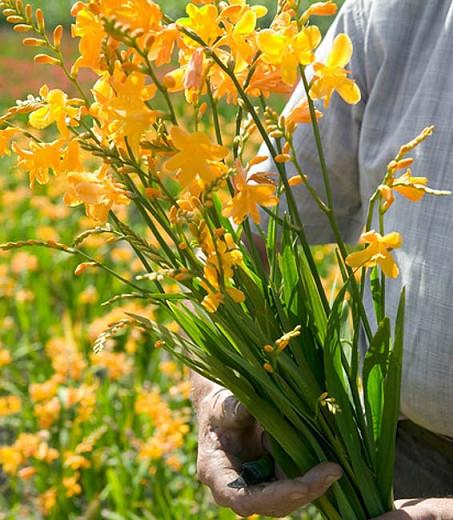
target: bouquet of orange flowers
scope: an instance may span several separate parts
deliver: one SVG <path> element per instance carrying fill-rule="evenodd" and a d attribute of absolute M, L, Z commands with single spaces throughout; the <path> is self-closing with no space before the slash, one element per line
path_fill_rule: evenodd
<path fill-rule="evenodd" d="M 52 182 L 53 175 L 65 179 L 65 202 L 71 206 L 82 205 L 97 225 L 69 245 L 50 241 L 25 241 L 0 245 L 3 250 L 33 245 L 61 250 L 84 258 L 75 275 L 92 268 L 104 269 L 123 282 L 129 292 L 110 301 L 139 298 L 159 307 L 159 322 L 130 312 L 101 335 L 93 348 L 98 351 L 107 339 L 125 327 L 136 325 L 148 331 L 156 348 L 163 347 L 198 373 L 230 389 L 260 422 L 272 440 L 273 455 L 289 477 L 297 476 L 321 461 L 337 461 L 345 474 L 316 504 L 328 520 L 370 518 L 393 509 L 392 485 L 403 344 L 404 292 L 393 328 L 385 309 L 385 280 L 399 275 L 391 250 L 402 245 L 398 231 L 384 233 L 384 216 L 397 193 L 416 202 L 427 193 L 446 194 L 427 187 L 427 178 L 411 176 L 409 152 L 433 132 L 430 127 L 401 149 L 383 174 L 383 181 L 371 198 L 367 222 L 361 241 L 366 247 L 349 254 L 339 230 L 317 121 L 333 95 L 340 95 L 346 103 L 358 103 L 361 93 L 345 68 L 352 55 L 352 43 L 346 34 L 338 34 L 326 63 L 317 62 L 315 52 L 322 38 L 319 28 L 310 22 L 312 15 L 334 15 L 337 7 L 332 1 L 316 2 L 303 12 L 297 0 L 276 0 L 276 14 L 268 28 L 260 28 L 260 20 L 267 15 L 267 8 L 240 0 L 194 0 L 186 6 L 187 16 L 174 21 L 152 0 L 87 0 L 74 3 L 72 37 L 79 39 L 79 56 L 70 67 L 62 53 L 63 26 L 49 32 L 42 11 L 18 0 L 0 0 L 0 8 L 14 30 L 24 35 L 23 45 L 37 48 L 35 62 L 61 68 L 77 90 L 77 98 L 44 85 L 37 96 L 18 102 L 0 117 L 0 154 L 15 153 L 18 168 L 28 172 L 31 184 Z M 342 283 L 330 302 L 307 240 L 292 188 L 302 183 L 328 220 L 336 240 L 336 259 Z M 143 273 L 134 281 L 84 250 L 84 240 L 95 233 L 129 245 L 143 265 Z M 312 124 L 325 188 L 325 200 L 315 190 L 298 161 L 293 138 L 296 127 L 303 124 Z M 272 94 L 289 93 L 299 79 L 307 97 L 284 117 L 272 108 Z M 373 329 L 363 303 L 367 267 L 370 271 L 377 326 Z M 96 79 L 88 90 L 78 81 L 80 69 L 90 69 Z M 364 329 L 367 345 L 363 368 L 359 369 L 359 332 Z M 260 162 L 271 159 L 276 177 L 259 171 Z M 226 105 L 234 115 L 232 130 L 221 122 Z M 266 144 L 267 155 L 255 156 L 256 136 Z M 375 212 L 379 213 L 379 231 L 370 229 Z M 260 226 L 261 211 L 269 216 L 266 230 Z M 287 165 L 292 164 L 298 175 L 287 176 Z M 179 110 L 174 101 L 183 99 L 184 108 Z M 53 134 L 41 131 L 53 126 Z"/>

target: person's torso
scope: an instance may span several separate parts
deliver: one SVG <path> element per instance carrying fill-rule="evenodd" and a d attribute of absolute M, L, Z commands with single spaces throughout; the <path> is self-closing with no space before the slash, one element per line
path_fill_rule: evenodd
<path fill-rule="evenodd" d="M 360 137 L 359 155 L 360 187 L 363 207 L 384 175 L 387 162 L 395 156 L 400 146 L 413 138 L 426 126 L 435 125 L 435 134 L 417 148 L 411 155 L 415 159 L 413 175 L 428 177 L 430 187 L 453 191 L 453 2 L 440 0 L 369 0 L 370 10 L 365 37 L 365 65 L 367 96 Z M 402 390 L 402 412 L 416 423 L 438 433 L 453 436 L 453 197 L 436 197 L 428 195 L 420 202 L 412 202 L 400 196 L 385 216 L 385 231 L 400 231 L 404 240 L 403 248 L 393 251 L 402 272 L 397 281 L 389 280 L 387 292 L 388 312 L 395 315 L 401 287 L 406 285 L 406 329 L 404 360 L 404 378 Z"/>

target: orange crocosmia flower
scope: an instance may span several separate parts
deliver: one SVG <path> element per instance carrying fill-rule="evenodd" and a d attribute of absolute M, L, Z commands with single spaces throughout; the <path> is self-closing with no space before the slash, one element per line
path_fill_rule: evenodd
<path fill-rule="evenodd" d="M 360 243 L 369 244 L 366 248 L 361 251 L 355 252 L 347 256 L 346 260 L 346 264 L 353 268 L 368 267 L 373 267 L 379 264 L 386 277 L 395 278 L 399 275 L 399 269 L 393 257 L 390 252 L 394 249 L 401 247 L 402 243 L 401 235 L 397 232 L 392 232 L 383 236 L 373 230 L 361 234 Z"/>
<path fill-rule="evenodd" d="M 260 216 L 258 206 L 271 207 L 276 205 L 279 200 L 275 193 L 275 185 L 270 183 L 248 183 L 240 172 L 235 178 L 235 185 L 238 193 L 228 202 L 223 211 L 223 215 L 227 217 L 232 217 L 235 224 L 240 224 L 246 217 L 250 216 L 257 225 L 260 221 Z"/>
<path fill-rule="evenodd" d="M 205 289 L 208 290 L 208 294 L 204 298 L 202 301 L 202 305 L 209 313 L 214 313 L 223 302 L 223 295 L 219 292 L 214 292 L 209 290 L 206 285 Z"/>
<path fill-rule="evenodd" d="M 79 483 L 78 484 L 80 474 L 77 472 L 72 476 L 63 478 L 63 485 L 66 489 L 66 496 L 68 497 L 72 497 L 72 496 L 81 494 L 82 490 L 82 489 Z"/>
<path fill-rule="evenodd" d="M 169 132 L 177 152 L 172 158 L 165 162 L 166 170 L 178 172 L 178 179 L 182 186 L 186 187 L 194 181 L 197 175 L 206 183 L 208 183 L 215 179 L 219 174 L 219 162 L 228 155 L 228 148 L 211 143 L 207 135 L 202 132 L 189 133 L 174 125 Z"/>
<path fill-rule="evenodd" d="M 427 186 L 428 180 L 426 177 L 413 177 L 409 168 L 405 173 L 398 178 L 391 179 L 390 187 L 401 195 L 412 201 L 418 201 L 422 199 L 425 194 L 438 195 L 440 196 L 445 195 L 451 195 L 451 192 L 446 190 L 439 190 L 433 189 Z"/>
<path fill-rule="evenodd" d="M 83 166 L 81 162 L 81 148 L 79 142 L 75 140 L 69 141 L 69 143 L 64 153 L 63 154 L 60 168 L 62 172 L 66 173 L 69 172 L 79 172 L 84 170 Z"/>
<path fill-rule="evenodd" d="M 70 173 L 68 176 L 69 186 L 64 198 L 65 205 L 76 206 L 83 203 L 85 206 L 87 215 L 97 221 L 104 222 L 107 220 L 109 212 L 114 204 L 127 205 L 130 201 L 122 186 L 103 175 L 102 169 L 95 173 L 84 172 Z"/>
<path fill-rule="evenodd" d="M 13 395 L 9 395 L 4 397 L 0 397 L 0 417 L 3 417 L 19 413 L 22 407 L 22 402 L 20 397 Z"/>
<path fill-rule="evenodd" d="M 309 17 L 314 16 L 330 16 L 336 14 L 337 10 L 337 5 L 332 1 L 326 1 L 322 2 L 316 2 L 311 5 L 302 15 L 301 20 L 303 24 Z"/>
<path fill-rule="evenodd" d="M 427 186 L 428 180 L 426 177 L 413 177 L 411 171 L 409 168 L 404 174 L 397 178 L 389 177 L 385 184 L 378 187 L 381 196 L 384 200 L 383 206 L 385 210 L 391 206 L 395 199 L 394 192 L 396 192 L 408 199 L 415 202 L 422 200 L 425 194 L 436 195 L 438 196 L 451 195 L 451 191 L 433 189 Z"/>
<path fill-rule="evenodd" d="M 20 133 L 20 131 L 14 128 L 5 128 L 7 129 L 0 130 L 0 157 L 2 157 L 10 154 L 10 150 L 9 146 L 11 138 Z"/>
<path fill-rule="evenodd" d="M 62 140 L 57 140 L 50 143 L 38 143 L 34 141 L 30 141 L 28 150 L 21 148 L 15 143 L 13 145 L 13 151 L 18 155 L 18 167 L 24 171 L 28 172 L 30 180 L 30 185 L 32 188 L 36 180 L 40 184 L 46 184 L 49 179 L 49 173 L 51 170 L 56 174 L 60 173 L 62 149 Z"/>
<path fill-rule="evenodd" d="M 250 95 L 258 97 L 262 94 L 267 98 L 271 93 L 284 94 L 290 94 L 292 91 L 292 86 L 289 85 L 283 80 L 281 70 L 276 70 L 273 66 L 260 62 L 259 62 L 251 79 L 250 84 L 246 91 Z"/>
<path fill-rule="evenodd" d="M 70 100 L 67 95 L 59 89 L 50 90 L 45 84 L 40 90 L 40 96 L 44 99 L 45 105 L 32 112 L 29 116 L 29 122 L 31 126 L 37 129 L 42 129 L 46 128 L 55 122 L 62 137 L 69 138 L 69 132 L 68 125 L 77 120 L 80 116 L 80 100 Z"/>
<path fill-rule="evenodd" d="M 311 122 L 311 118 L 308 100 L 305 98 L 292 109 L 288 114 L 285 119 L 286 124 L 289 129 L 293 129 L 297 124 L 307 124 Z M 315 109 L 316 118 L 319 119 L 324 115 L 319 111 Z"/>
<path fill-rule="evenodd" d="M 321 41 L 321 34 L 319 28 L 315 26 L 310 26 L 303 29 L 299 32 L 296 25 L 292 22 L 288 20 L 288 25 L 280 27 L 278 30 L 270 29 L 266 29 L 259 32 L 257 36 L 257 45 L 263 54 L 261 58 L 265 63 L 280 66 L 283 80 L 289 85 L 293 85 L 297 79 L 297 71 L 299 65 L 307 65 L 313 62 L 314 58 L 314 51 Z"/>
<path fill-rule="evenodd" d="M 257 19 L 267 14 L 267 9 L 262 6 L 248 6 L 244 0 L 239 0 L 223 10 L 220 16 L 226 30 L 226 34 L 222 39 L 217 42 L 216 46 L 226 46 L 230 47 L 235 63 L 235 72 L 245 69 L 251 57 L 255 55 L 257 50 L 255 38 L 255 32 Z"/>
<path fill-rule="evenodd" d="M 101 127 L 107 137 L 123 147 L 125 137 L 129 145 L 135 154 L 139 153 L 140 142 L 143 135 L 149 129 L 156 118 L 161 112 L 149 109 L 145 102 L 155 97 L 156 86 L 145 84 L 146 79 L 145 75 L 138 72 L 133 72 L 128 75 L 124 74 L 118 61 L 112 75 L 107 72 L 103 73 L 102 77 L 97 81 L 92 90 L 96 101 L 91 107 L 91 111 L 100 121 Z"/>
<path fill-rule="evenodd" d="M 313 67 L 315 72 L 314 80 L 310 92 L 311 99 L 323 99 L 326 107 L 329 105 L 331 97 L 336 90 L 346 103 L 355 104 L 361 100 L 361 94 L 359 88 L 353 80 L 347 77 L 348 71 L 343 68 L 350 60 L 353 52 L 352 43 L 349 37 L 345 34 L 341 33 L 335 37 L 332 49 L 325 64 L 319 63 L 314 63 Z"/>
<path fill-rule="evenodd" d="M 186 91 L 186 100 L 190 103 L 196 103 L 204 85 L 203 78 L 204 53 L 203 49 L 199 48 L 193 52 L 189 62 L 185 70 L 184 84 L 184 88 Z"/>
<path fill-rule="evenodd" d="M 176 23 L 179 25 L 191 30 L 199 36 L 206 44 L 210 45 L 219 37 L 223 34 L 223 32 L 218 23 L 218 18 L 219 14 L 216 6 L 211 4 L 198 7 L 193 4 L 187 4 L 186 11 L 188 17 L 178 19 Z M 186 35 L 183 35 L 182 38 L 185 44 L 189 47 L 198 47 L 201 45 Z"/>
<path fill-rule="evenodd" d="M 3 472 L 9 475 L 16 475 L 20 465 L 24 462 L 24 458 L 20 451 L 13 446 L 3 445 L 5 446 L 0 446 L 0 463 L 2 467 Z"/>
<path fill-rule="evenodd" d="M 73 65 L 72 72 L 75 73 L 82 67 L 89 68 L 95 71 L 99 71 L 101 64 L 102 45 L 106 34 L 103 28 L 103 24 L 99 17 L 90 10 L 88 5 L 78 1 L 73 8 L 73 12 L 76 13 L 76 21 L 72 28 L 72 38 L 80 37 L 79 48 L 80 56 Z"/>
<path fill-rule="evenodd" d="M 172 57 L 173 51 L 177 42 L 180 40 L 181 34 L 175 24 L 170 24 L 157 33 L 156 34 L 147 57 L 159 67 L 170 62 Z"/>
<path fill-rule="evenodd" d="M 38 501 L 41 512 L 45 515 L 48 515 L 55 506 L 57 501 L 57 488 L 53 487 L 38 496 Z"/>
<path fill-rule="evenodd" d="M 100 0 L 100 4 L 99 8 L 100 14 L 108 18 L 113 17 L 121 24 L 128 27 L 129 31 L 141 29 L 147 33 L 151 31 L 155 31 L 160 28 L 162 20 L 162 10 L 156 3 L 150 0 Z"/>

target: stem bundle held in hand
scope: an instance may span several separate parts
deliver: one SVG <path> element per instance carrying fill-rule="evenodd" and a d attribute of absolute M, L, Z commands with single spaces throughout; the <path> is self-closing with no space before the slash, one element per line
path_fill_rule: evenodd
<path fill-rule="evenodd" d="M 23 45 L 40 48 L 34 61 L 63 69 L 79 94 L 77 98 L 43 85 L 39 95 L 18 103 L 0 117 L 0 154 L 15 152 L 19 168 L 29 173 L 30 184 L 51 182 L 55 174 L 66 181 L 65 203 L 85 206 L 87 215 L 100 223 L 91 232 L 128 243 L 143 264 L 143 274 L 133 281 L 82 250 L 86 233 L 70 246 L 53 243 L 34 243 L 84 257 L 75 274 L 94 268 L 104 268 L 134 290 L 124 297 L 147 299 L 161 309 L 159 323 L 133 313 L 104 333 L 96 347 L 122 327 L 135 324 L 149 331 L 155 342 L 202 375 L 230 389 L 262 425 L 271 437 L 274 457 L 289 477 L 296 477 L 324 460 L 340 463 L 345 474 L 316 504 L 328 520 L 371 518 L 393 509 L 392 484 L 403 348 L 404 290 L 396 318 L 391 321 L 385 310 L 385 280 L 399 275 L 391 251 L 403 243 L 397 230 L 384 234 L 384 215 L 394 201 L 396 193 L 415 201 L 427 194 L 447 194 L 427 187 L 427 178 L 411 176 L 409 153 L 433 131 L 430 127 L 400 150 L 371 199 L 365 232 L 360 236 L 365 248 L 349 254 L 340 234 L 318 121 L 334 94 L 351 104 L 360 102 L 361 92 L 345 68 L 352 55 L 352 43 L 346 34 L 338 34 L 326 63 L 317 62 L 315 52 L 322 38 L 319 28 L 309 22 L 312 15 L 334 15 L 337 6 L 331 1 L 318 2 L 302 13 L 297 0 L 276 0 L 276 14 L 269 28 L 259 30 L 259 20 L 267 14 L 265 6 L 249 6 L 245 0 L 202 0 L 186 5 L 187 16 L 173 22 L 152 0 L 91 0 L 74 4 L 72 36 L 79 39 L 79 58 L 69 67 L 60 48 L 65 31 L 59 26 L 49 35 L 43 14 L 18 0 L 1 0 L 3 14 L 17 32 L 26 33 Z M 326 294 L 307 240 L 292 188 L 303 183 L 330 224 L 337 244 L 337 261 L 342 280 L 333 302 Z M 299 125 L 312 124 L 326 196 L 316 192 L 298 159 L 293 139 Z M 273 94 L 289 93 L 299 79 L 305 89 L 305 100 L 280 118 L 271 105 Z M 371 320 L 362 303 L 369 269 L 376 319 Z M 98 78 L 87 92 L 77 79 L 81 68 L 89 68 Z M 234 132 L 226 132 L 221 119 L 226 105 L 235 111 Z M 256 136 L 266 144 L 266 156 L 253 156 Z M 366 349 L 363 363 L 359 362 L 359 346 L 362 330 Z M 260 163 L 272 161 L 272 172 L 260 173 Z M 47 127 L 54 127 L 54 141 L 43 139 Z M 0 246 L 4 250 L 34 244 L 26 242 Z M 262 213 L 269 217 L 266 230 L 259 225 Z M 174 104 L 184 96 L 184 115 Z M 287 178 L 288 164 L 298 175 Z M 379 230 L 370 229 L 376 214 Z"/>

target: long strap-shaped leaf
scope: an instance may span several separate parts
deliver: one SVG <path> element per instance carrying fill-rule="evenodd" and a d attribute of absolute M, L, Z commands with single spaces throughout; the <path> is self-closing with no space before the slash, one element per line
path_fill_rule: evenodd
<path fill-rule="evenodd" d="M 382 423 L 377 455 L 377 476 L 382 492 L 382 497 L 389 510 L 393 509 L 393 476 L 394 472 L 396 435 L 398 420 L 400 413 L 400 392 L 402 372 L 403 347 L 404 335 L 405 293 L 405 288 L 403 288 L 400 299 L 395 325 L 395 332 L 393 348 L 391 355 L 386 379 L 384 385 L 384 402 Z"/>

